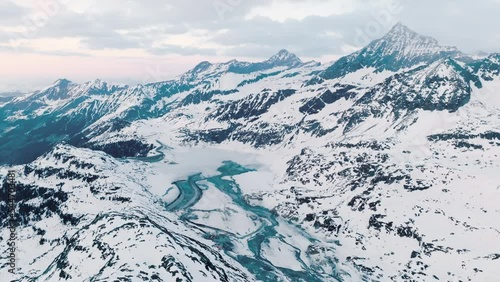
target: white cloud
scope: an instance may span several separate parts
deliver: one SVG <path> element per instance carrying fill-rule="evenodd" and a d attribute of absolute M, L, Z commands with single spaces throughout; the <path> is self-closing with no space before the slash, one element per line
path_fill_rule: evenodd
<path fill-rule="evenodd" d="M 252 9 L 246 17 L 247 20 L 260 16 L 269 18 L 276 21 L 283 22 L 287 20 L 302 20 L 310 16 L 318 16 L 325 17 L 335 15 L 339 15 L 353 12 L 357 5 L 357 1 L 351 0 L 337 0 L 333 1 L 319 0 L 289 1 L 272 0 L 271 4 L 258 6 Z"/>

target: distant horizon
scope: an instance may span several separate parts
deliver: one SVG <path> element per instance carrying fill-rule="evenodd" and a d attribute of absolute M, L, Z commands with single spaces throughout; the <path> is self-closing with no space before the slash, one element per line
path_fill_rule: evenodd
<path fill-rule="evenodd" d="M 174 74 L 170 77 L 163 80 L 146 82 L 149 83 L 160 82 L 162 81 L 175 79 L 177 77 L 182 75 L 188 71 L 192 69 L 202 62 L 208 62 L 212 64 L 222 64 L 230 62 L 234 60 L 240 62 L 244 62 L 255 63 L 264 61 L 268 59 L 277 54 L 280 50 L 285 50 L 293 54 L 296 54 L 286 49 L 282 49 L 277 51 L 272 55 L 271 55 L 266 59 L 261 59 L 251 58 L 248 60 L 243 60 L 236 58 L 229 59 L 222 61 L 212 61 L 202 60 L 187 68 L 187 70 L 178 74 Z M 94 79 L 86 80 L 76 80 L 69 77 L 58 77 L 58 78 L 43 85 L 38 86 L 41 87 L 46 87 L 51 85 L 59 80 L 64 79 L 68 80 L 75 83 L 81 84 L 97 80 L 101 80 L 106 82 L 115 84 L 131 86 L 141 84 L 140 82 L 136 83 L 118 82 L 111 79 L 104 79 L 100 77 L 95 77 Z M 41 88 L 37 88 L 27 91 L 22 91 L 18 89 L 13 89 L 5 91 L 0 91 L 0 95 L 5 94 L 14 93 L 23 94 L 38 90 Z M 326 61 L 322 62 L 315 60 L 304 60 L 299 56 L 298 56 L 304 63 L 311 62 L 316 62 L 322 65 L 335 62 L 337 60 Z M 161 70 L 155 70 L 152 68 L 148 71 L 163 71 Z"/>
<path fill-rule="evenodd" d="M 59 77 L 52 81 L 48 81 L 44 84 L 37 87 L 33 87 L 33 89 L 26 90 L 16 89 L 12 89 L 5 91 L 0 90 L 0 97 L 12 97 L 19 96 L 33 92 L 51 86 L 59 80 L 65 79 L 71 82 L 79 84 L 83 84 L 99 80 L 109 83 L 119 85 L 129 86 L 133 86 L 142 84 L 142 82 L 138 80 L 137 83 L 115 81 L 112 79 L 105 79 L 98 77 L 88 80 L 76 80 L 69 77 Z M 222 61 L 212 61 L 202 60 L 191 66 L 185 71 L 166 78 L 162 80 L 154 81 L 149 81 L 145 83 L 154 83 L 163 81 L 172 80 L 182 75 L 195 67 L 202 62 L 208 62 L 212 64 L 220 64 L 227 63 L 231 61 L 235 60 L 239 62 L 247 62 L 252 63 L 261 62 L 267 60 L 278 53 L 279 51 L 284 50 L 296 55 L 295 53 L 287 49 L 280 49 L 266 59 L 255 59 L 243 60 L 236 58 L 229 59 Z M 316 62 L 322 65 L 333 64 L 334 62 L 342 57 L 347 56 L 351 54 L 360 50 L 367 46 L 364 46 L 352 52 L 340 57 L 335 60 L 327 61 L 322 62 L 314 59 L 309 60 L 305 60 L 298 56 L 304 63 L 311 62 Z M 473 54 L 469 53 L 464 54 L 472 56 L 478 55 L 487 56 L 498 52 L 489 52 L 479 51 Z M 164 71 L 160 69 L 156 70 L 151 68 L 147 71 Z M 457 47 L 455 46 L 448 46 L 451 47 Z"/>
<path fill-rule="evenodd" d="M 113 79 L 105 79 L 98 77 L 88 80 L 79 80 L 73 79 L 69 77 L 59 77 L 54 80 L 50 81 L 38 86 L 32 87 L 32 89 L 24 90 L 14 88 L 5 90 L 0 89 L 0 97 L 6 97 L 23 95 L 29 93 L 48 87 L 53 84 L 59 80 L 64 79 L 68 80 L 73 83 L 82 84 L 92 82 L 97 80 L 101 80 L 108 83 L 119 85 L 133 86 L 143 84 L 139 81 L 136 83 L 114 81 Z M 191 67 L 187 68 L 187 70 L 178 74 L 168 77 L 163 80 L 155 81 L 149 81 L 146 83 L 154 83 L 164 81 L 172 80 L 182 75 L 195 67 L 195 66 L 204 61 L 203 59 Z M 241 62 L 246 62 L 253 63 L 265 61 L 256 59 L 252 60 L 238 60 L 237 58 L 233 58 L 233 59 L 225 61 L 215 61 L 217 62 L 207 61 L 213 64 L 220 64 L 230 62 L 231 60 L 235 60 Z M 465 53 L 467 55 L 480 55 L 487 56 L 499 52 L 489 52 L 479 51 L 473 54 Z M 320 62 L 322 61 L 312 60 L 308 60 L 303 62 L 316 62 L 322 65 L 333 64 L 336 60 L 326 61 Z M 345 57 L 341 55 L 337 60 L 343 57 Z M 353 53 L 351 53 L 344 55 L 346 56 Z M 359 50 L 353 51 L 355 52 Z M 361 50 L 362 48 L 358 49 Z"/>
<path fill-rule="evenodd" d="M 68 76 L 63 76 L 52 79 L 41 79 L 43 82 L 37 86 L 32 86 L 31 88 L 13 87 L 2 88 L 0 83 L 0 95 L 7 93 L 21 92 L 22 94 L 38 90 L 42 87 L 50 86 L 54 82 L 60 79 L 67 79 L 73 82 L 80 83 L 84 83 L 100 79 L 109 83 L 132 85 L 141 84 L 141 77 L 129 78 L 111 78 L 95 77 L 92 79 L 74 79 Z M 199 61 L 182 66 L 185 70 L 178 73 L 174 71 L 168 71 L 164 64 L 160 63 L 156 65 L 154 64 L 145 67 L 144 72 L 151 71 L 165 73 L 169 73 L 170 75 L 164 77 L 164 80 L 169 80 L 174 79 L 179 76 L 190 70 L 203 61 L 207 61 L 213 64 L 224 63 L 234 60 L 242 62 L 248 62 L 252 63 L 265 61 L 267 59 L 247 58 L 243 59 L 235 58 L 228 58 L 217 61 L 211 61 L 202 59 Z M 310 60 L 304 60 L 304 62 L 313 61 L 323 64 L 332 63 L 337 59 L 330 60 L 326 59 L 322 61 L 312 59 Z M 155 82 L 160 82 L 158 81 L 148 81 L 148 83 Z M 22 90 L 27 89 L 29 90 Z"/>
<path fill-rule="evenodd" d="M 41 85 L 32 87 L 32 89 L 25 90 L 13 88 L 13 89 L 2 90 L 0 84 L 0 97 L 6 97 L 19 96 L 33 92 L 48 87 L 53 84 L 59 80 L 65 79 L 70 81 L 74 83 L 81 84 L 92 82 L 97 80 L 101 80 L 107 83 L 116 84 L 116 85 L 133 86 L 143 84 L 139 79 L 135 82 L 125 82 L 115 81 L 112 79 L 105 79 L 98 77 L 88 80 L 76 80 L 69 77 L 59 77 L 54 80 L 48 81 Z M 261 60 L 257 59 L 249 60 L 240 60 L 235 58 L 223 61 L 212 61 L 202 60 L 188 68 L 183 72 L 176 74 L 174 74 L 170 77 L 166 77 L 165 79 L 156 81 L 149 81 L 145 83 L 154 83 L 164 81 L 172 80 L 182 75 L 195 67 L 200 63 L 206 61 L 212 64 L 221 64 L 229 62 L 233 60 L 240 62 L 246 62 L 253 63 L 265 61 L 267 59 Z M 299 56 L 298 56 L 304 63 L 311 62 L 316 62 L 322 65 L 332 64 L 339 59 L 360 50 L 365 47 L 361 47 L 353 52 L 340 57 L 335 60 L 327 61 L 322 62 L 314 59 L 310 60 L 304 60 Z M 472 56 L 479 55 L 487 56 L 499 52 L 489 52 L 479 51 L 473 54 L 469 53 L 464 54 Z M 164 71 L 161 69 L 155 70 L 152 68 L 146 71 Z M 296 54 L 288 50 L 286 50 L 293 54 Z M 451 47 L 456 47 L 454 46 L 448 46 Z"/>
<path fill-rule="evenodd" d="M 491 23 L 500 7 L 500 0 L 486 0 L 480 5 L 463 0 L 455 1 L 443 1 L 375 0 L 368 2 L 361 0 L 315 0 L 295 1 L 291 0 L 251 1 L 217 0 L 200 3 L 193 0 L 178 2 L 152 1 L 146 6 L 138 0 L 118 1 L 51 0 L 37 3 L 24 0 L 5 0 L 0 6 L 0 59 L 4 67 L 0 69 L 0 93 L 20 91 L 25 92 L 34 91 L 64 77 L 80 83 L 98 78 L 106 81 L 130 85 L 139 84 L 151 69 L 160 72 L 163 80 L 172 79 L 194 67 L 201 61 L 226 62 L 236 58 L 241 61 L 255 62 L 265 60 L 281 49 L 287 49 L 305 61 L 314 60 L 323 64 L 331 62 L 362 48 L 369 42 L 381 37 L 396 23 L 400 22 L 421 34 L 435 38 L 442 46 L 455 46 L 462 51 L 469 54 L 500 52 L 500 34 Z M 194 4 L 198 7 L 194 12 L 191 8 Z"/>

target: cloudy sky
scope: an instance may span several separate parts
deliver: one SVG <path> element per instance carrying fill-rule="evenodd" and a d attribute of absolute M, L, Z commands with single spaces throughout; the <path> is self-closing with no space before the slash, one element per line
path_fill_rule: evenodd
<path fill-rule="evenodd" d="M 225 0 L 0 0 L 0 92 L 16 90 L 28 91 L 47 85 L 61 77 L 80 82 L 99 78 L 120 83 L 139 83 L 172 78 L 191 68 L 201 61 L 221 62 L 236 58 L 240 60 L 257 61 L 266 59 L 284 47 L 305 60 L 329 62 L 358 49 L 372 40 L 380 37 L 396 23 L 401 22 L 419 33 L 431 36 L 439 40 L 441 44 L 456 46 L 466 52 L 500 52 L 500 18 L 500 0 L 467 1 L 461 0 Z"/>

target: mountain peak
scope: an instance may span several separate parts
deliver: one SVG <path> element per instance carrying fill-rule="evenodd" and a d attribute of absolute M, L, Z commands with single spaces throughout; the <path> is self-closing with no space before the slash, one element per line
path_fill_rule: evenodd
<path fill-rule="evenodd" d="M 272 56 L 268 61 L 268 62 L 277 63 L 283 65 L 287 65 L 293 67 L 300 65 L 302 62 L 299 57 L 285 49 L 281 49 L 278 53 Z"/>
<path fill-rule="evenodd" d="M 429 64 L 443 58 L 450 57 L 458 57 L 463 54 L 456 48 L 439 45 L 437 40 L 431 37 L 420 35 L 401 23 L 398 23 L 383 37 L 377 40 L 372 41 L 369 45 L 354 53 L 340 59 L 322 73 L 322 77 L 326 79 L 338 78 L 350 73 L 355 72 L 363 68 L 375 67 L 375 71 L 380 72 L 386 70 L 393 72 L 414 67 L 420 64 Z"/>
<path fill-rule="evenodd" d="M 407 26 L 403 24 L 400 22 L 399 22 L 393 26 L 387 34 L 389 35 L 411 33 L 415 34 L 416 33 Z"/>
<path fill-rule="evenodd" d="M 61 78 L 57 80 L 51 85 L 54 86 L 66 86 L 72 83 L 73 82 L 69 80 L 64 78 Z"/>
<path fill-rule="evenodd" d="M 114 83 L 108 83 L 108 82 L 98 78 L 95 79 L 87 82 L 85 84 L 92 87 L 96 87 L 100 88 L 104 87 L 108 85 L 112 85 Z"/>
<path fill-rule="evenodd" d="M 68 89 L 72 87 L 74 84 L 73 82 L 67 79 L 62 78 L 57 80 L 51 85 L 40 91 L 36 91 L 34 96 L 32 97 L 41 98 L 39 97 L 44 97 L 49 100 L 56 100 L 68 98 Z"/>
<path fill-rule="evenodd" d="M 198 63 L 194 68 L 186 73 L 190 76 L 196 75 L 205 71 L 211 67 L 213 65 L 209 62 L 207 61 L 203 61 L 199 63 Z"/>
<path fill-rule="evenodd" d="M 276 60 L 292 57 L 290 56 L 295 56 L 295 55 L 291 53 L 287 50 L 286 49 L 282 49 L 277 52 L 279 53 L 277 53 L 270 58 L 273 59 L 278 59 Z"/>
<path fill-rule="evenodd" d="M 92 94 L 101 94 L 107 92 L 109 87 L 108 88 L 109 84 L 107 82 L 100 79 L 94 79 L 96 80 L 89 81 L 84 84 L 91 95 Z"/>
<path fill-rule="evenodd" d="M 427 36 L 421 35 L 401 23 L 397 23 L 394 27 L 392 27 L 386 35 L 380 40 L 389 42 L 388 46 L 393 45 L 418 45 L 423 44 L 429 46 L 439 46 L 437 40 L 431 37 Z M 451 46 L 447 48 L 452 48 Z"/>

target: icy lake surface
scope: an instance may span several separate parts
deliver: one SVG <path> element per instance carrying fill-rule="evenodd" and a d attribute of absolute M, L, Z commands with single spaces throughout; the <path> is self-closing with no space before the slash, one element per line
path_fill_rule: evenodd
<path fill-rule="evenodd" d="M 287 223 L 267 208 L 250 204 L 246 201 L 237 179 L 245 180 L 245 187 L 251 186 L 253 177 L 240 177 L 246 174 L 258 176 L 259 165 L 254 156 L 243 153 L 239 154 L 213 149 L 194 149 L 196 150 L 175 151 L 175 155 L 167 150 L 158 155 L 141 160 L 150 162 L 158 173 L 158 181 L 163 180 L 163 192 L 158 186 L 156 193 L 163 197 L 166 210 L 176 214 L 180 220 L 203 233 L 204 237 L 212 241 L 214 247 L 229 255 L 250 271 L 260 281 L 337 281 L 339 276 L 335 269 L 336 261 L 334 254 L 335 244 L 322 242 L 312 237 L 297 226 Z"/>

